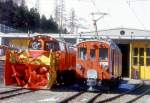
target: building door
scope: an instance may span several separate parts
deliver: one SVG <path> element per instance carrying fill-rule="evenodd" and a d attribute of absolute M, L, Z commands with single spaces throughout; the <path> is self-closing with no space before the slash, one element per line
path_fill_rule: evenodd
<path fill-rule="evenodd" d="M 132 69 L 133 78 L 138 79 L 138 78 L 141 79 L 150 79 L 150 48 L 142 47 L 138 48 L 133 48 L 133 60 L 132 58 L 133 62 L 133 71 Z"/>
<path fill-rule="evenodd" d="M 145 79 L 145 48 L 138 48 L 138 53 L 139 53 L 138 57 L 139 55 L 138 60 L 138 65 L 139 69 L 138 74 L 138 78 L 141 77 L 141 79 Z"/>
<path fill-rule="evenodd" d="M 145 68 L 144 79 L 150 79 L 150 48 L 146 47 L 148 48 L 145 48 L 146 53 L 145 54 L 145 64 L 146 64 Z"/>
<path fill-rule="evenodd" d="M 122 55 L 122 76 L 125 77 L 129 77 L 129 56 L 130 48 L 129 44 L 118 44 L 119 47 L 121 51 Z"/>

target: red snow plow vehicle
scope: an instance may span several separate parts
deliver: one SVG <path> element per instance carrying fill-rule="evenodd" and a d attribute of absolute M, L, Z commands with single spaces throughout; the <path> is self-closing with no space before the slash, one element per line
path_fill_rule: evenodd
<path fill-rule="evenodd" d="M 66 74 L 66 70 L 70 75 L 69 71 L 70 71 L 74 70 L 75 66 L 75 54 L 74 52 L 70 52 L 67 48 L 66 50 L 66 43 L 62 42 L 59 41 L 49 36 L 38 35 L 40 36 L 35 36 L 30 38 L 28 50 L 11 50 L 7 48 L 6 51 L 5 71 L 4 75 L 4 79 L 5 85 L 12 85 L 16 84 L 19 86 L 27 88 L 36 89 L 50 89 L 52 86 L 54 84 L 59 81 L 60 81 L 59 78 L 64 75 L 65 72 Z M 64 48 L 64 50 L 61 50 L 61 48 Z M 60 45 L 60 44 L 64 44 L 65 45 Z"/>

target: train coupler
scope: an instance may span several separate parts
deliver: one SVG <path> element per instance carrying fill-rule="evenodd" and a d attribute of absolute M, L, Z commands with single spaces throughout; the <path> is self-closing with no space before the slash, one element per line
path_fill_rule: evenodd
<path fill-rule="evenodd" d="M 94 91 L 95 89 L 94 88 L 97 84 L 97 80 L 95 79 L 87 79 L 87 86 L 89 86 L 88 91 Z"/>

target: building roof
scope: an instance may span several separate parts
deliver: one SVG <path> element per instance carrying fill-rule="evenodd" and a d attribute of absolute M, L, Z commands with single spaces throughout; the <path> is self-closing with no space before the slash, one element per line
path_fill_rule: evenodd
<path fill-rule="evenodd" d="M 150 40 L 150 31 L 146 30 L 133 29 L 129 28 L 113 28 L 115 29 L 111 29 L 98 31 L 98 36 L 102 37 L 103 38 L 118 39 L 130 40 L 133 39 L 138 40 L 138 39 L 142 40 L 140 39 L 144 40 L 146 39 Z M 22 33 L 0 33 L 0 37 L 8 37 L 13 38 L 11 37 L 18 38 L 26 38 L 30 36 L 31 37 L 37 35 L 47 35 L 57 38 L 74 38 L 72 39 L 76 38 L 74 39 L 81 38 L 93 38 L 95 36 L 95 32 L 84 32 L 86 33 L 74 34 L 54 34 L 50 33 L 46 34 L 40 34 L 36 33 L 32 34 Z"/>

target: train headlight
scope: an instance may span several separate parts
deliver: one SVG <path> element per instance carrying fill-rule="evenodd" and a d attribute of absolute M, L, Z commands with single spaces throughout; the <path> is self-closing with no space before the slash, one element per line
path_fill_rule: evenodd
<path fill-rule="evenodd" d="M 79 70 L 80 69 L 83 67 L 79 64 L 76 64 L 76 66 Z"/>
<path fill-rule="evenodd" d="M 100 62 L 100 64 L 102 67 L 102 69 L 107 70 L 108 68 L 108 62 Z"/>
<path fill-rule="evenodd" d="M 97 71 L 93 69 L 91 69 L 87 71 L 87 78 L 93 79 L 97 79 L 98 75 L 97 76 Z"/>

